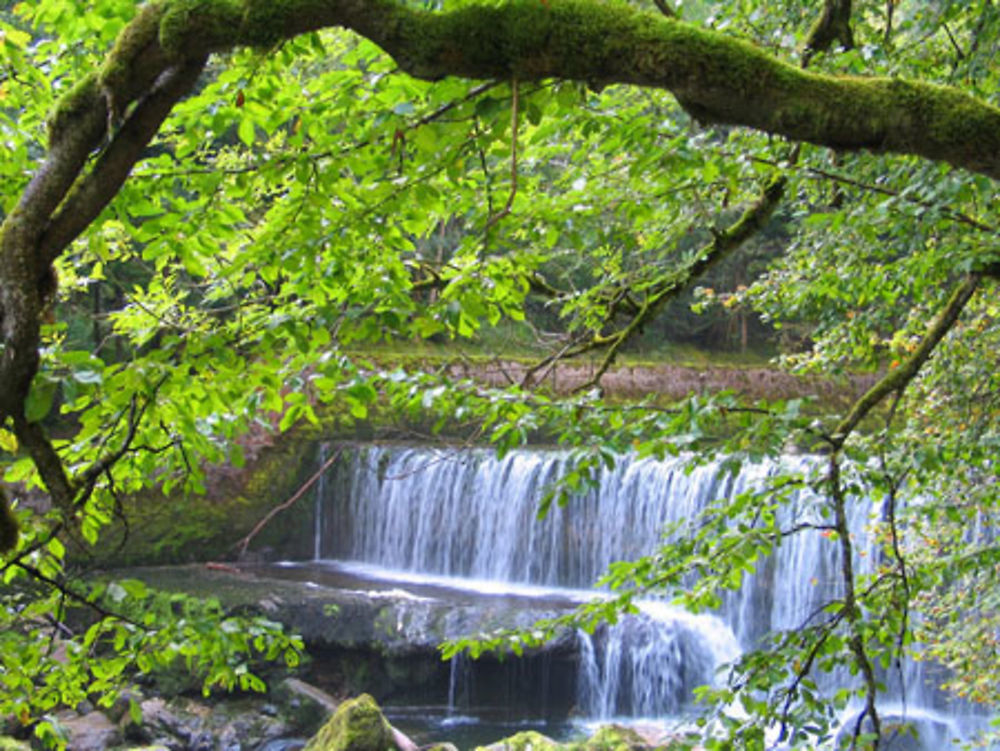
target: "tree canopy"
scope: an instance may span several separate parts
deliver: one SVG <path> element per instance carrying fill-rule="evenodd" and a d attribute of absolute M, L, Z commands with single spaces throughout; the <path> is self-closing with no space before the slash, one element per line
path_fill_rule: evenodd
<path fill-rule="evenodd" d="M 988 531 L 973 536 L 962 523 L 975 516 L 987 531 L 995 513 L 997 430 L 996 180 L 1000 177 L 1000 109 L 997 105 L 1000 11 L 991 0 L 937 3 L 827 0 L 821 9 L 799 0 L 692 1 L 679 5 L 563 0 L 403 2 L 399 0 L 95 0 L 85 3 L 41 0 L 5 6 L 0 34 L 0 165 L 4 179 L 0 257 L 0 439 L 6 489 L 0 501 L 0 570 L 11 591 L 1 616 L 4 668 L 0 710 L 36 724 L 45 711 L 185 653 L 203 662 L 208 684 L 254 686 L 243 655 L 255 652 L 297 660 L 296 640 L 257 623 L 258 640 L 209 626 L 223 616 L 206 605 L 183 638 L 169 629 L 170 607 L 148 607 L 148 622 L 128 609 L 155 596 L 137 584 L 82 588 L 64 570 L 67 541 L 95 544 L 127 494 L 146 489 L 197 493 L 211 465 L 243 462 L 242 435 L 326 418 L 363 419 L 380 410 L 433 418 L 437 428 L 468 421 L 502 451 L 544 432 L 573 450 L 579 470 L 551 495 L 561 503 L 618 451 L 722 453 L 735 462 L 796 448 L 822 454 L 815 477 L 783 478 L 824 492 L 832 541 L 841 550 L 843 590 L 822 620 L 745 659 L 716 700 L 720 708 L 742 698 L 752 718 L 723 717 L 733 735 L 778 722 L 809 726 L 806 717 L 829 714 L 803 677 L 827 657 L 849 661 L 860 680 L 837 703 L 857 693 L 878 730 L 876 667 L 917 644 L 952 670 L 951 689 L 975 700 L 995 702 L 996 678 L 981 658 L 991 643 L 966 636 L 996 622 L 997 550 Z M 693 294 L 700 309 L 750 310 L 791 337 L 780 364 L 796 372 L 834 378 L 874 372 L 876 385 L 844 410 L 792 400 L 752 404 L 737 394 L 695 395 L 680 405 L 602 401 L 599 382 L 616 357 L 681 293 Z M 690 606 L 709 606 L 794 531 L 778 522 L 779 484 L 705 518 L 695 538 L 612 574 L 621 607 L 649 589 L 685 590 Z M 529 377 L 507 389 L 383 366 L 365 351 L 385 342 L 436 338 L 459 342 L 526 317 L 559 329 Z M 73 642 L 77 660 L 58 668 L 38 645 L 48 616 L 59 621 L 67 598 L 88 604 L 101 617 Z M 859 495 L 882 503 L 871 529 L 886 545 L 881 567 L 860 567 L 845 509 Z M 562 396 L 531 388 L 555 361 L 590 353 L 599 356 L 591 389 Z M 740 274 L 726 290 L 707 286 L 706 275 L 735 258 Z M 97 644 L 114 667 L 98 672 L 81 661 Z"/>

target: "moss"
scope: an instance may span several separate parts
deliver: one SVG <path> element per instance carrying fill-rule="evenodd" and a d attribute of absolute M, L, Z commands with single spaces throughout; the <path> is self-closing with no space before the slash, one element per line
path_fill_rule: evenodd
<path fill-rule="evenodd" d="M 0 751 L 30 751 L 30 745 L 26 742 L 17 740 L 8 736 L 0 736 Z"/>
<path fill-rule="evenodd" d="M 485 747 L 480 747 L 477 751 L 513 751 L 555 751 L 565 747 L 537 731 L 524 731 Z"/>
<path fill-rule="evenodd" d="M 184 57 L 188 51 L 195 50 L 198 54 L 231 47 L 237 42 L 234 38 L 240 29 L 243 15 L 243 4 L 234 0 L 170 0 L 164 11 L 159 27 L 159 42 L 168 54 Z"/>
<path fill-rule="evenodd" d="M 75 123 L 86 113 L 99 104 L 99 100 L 102 95 L 98 75 L 95 71 L 85 76 L 60 98 L 48 119 L 47 125 L 50 147 L 61 141 L 64 135 L 73 131 Z"/>
<path fill-rule="evenodd" d="M 412 12 L 405 19 L 405 48 L 409 57 L 406 62 L 417 74 L 447 65 L 459 68 L 468 75 L 490 77 L 498 74 L 497 67 L 504 66 L 508 75 L 527 78 L 551 75 L 556 68 L 563 77 L 589 80 L 595 71 L 612 69 L 625 52 L 620 46 L 634 42 L 637 27 L 647 23 L 645 17 L 620 4 L 612 3 L 606 5 L 568 0 L 562 3 L 543 4 L 535 0 L 517 0 L 497 7 L 469 6 L 439 16 Z M 626 58 L 633 59 L 631 50 Z"/>
<path fill-rule="evenodd" d="M 170 0 L 160 26 L 160 43 L 170 54 L 183 55 L 193 50 L 199 54 L 244 45 L 267 48 L 308 28 L 324 25 L 316 9 L 299 0 Z M 327 19 L 326 24 L 331 23 L 333 19 Z"/>
<path fill-rule="evenodd" d="M 305 746 L 305 751 L 389 751 L 395 748 L 392 730 L 373 698 L 367 694 L 363 694 L 341 704 L 331 718 Z"/>
<path fill-rule="evenodd" d="M 151 45 L 158 41 L 159 26 L 163 15 L 164 7 L 159 3 L 151 3 L 142 7 L 136 16 L 119 35 L 100 72 L 100 81 L 105 90 L 113 92 L 122 92 L 127 86 L 130 73 L 138 56 Z"/>
<path fill-rule="evenodd" d="M 109 531 L 107 544 L 89 552 L 102 566 L 172 564 L 232 557 L 234 544 L 279 503 L 290 497 L 315 470 L 314 432 L 297 428 L 275 439 L 273 444 L 254 449 L 243 469 L 221 467 L 209 470 L 208 490 L 205 495 L 186 493 L 179 488 L 165 497 L 156 487 L 123 500 L 129 527 L 114 524 Z M 312 549 L 314 503 L 308 493 L 262 530 L 252 543 L 250 553 L 264 550 L 266 555 L 297 557 Z"/>
<path fill-rule="evenodd" d="M 580 751 L 638 751 L 649 748 L 649 744 L 645 740 L 638 732 L 631 728 L 618 725 L 603 726 L 579 747 Z"/>
<path fill-rule="evenodd" d="M 296 31 L 288 26 L 295 26 L 294 21 L 303 11 L 301 0 L 248 0 L 241 26 L 241 37 L 245 44 L 260 47 L 271 47 Z"/>

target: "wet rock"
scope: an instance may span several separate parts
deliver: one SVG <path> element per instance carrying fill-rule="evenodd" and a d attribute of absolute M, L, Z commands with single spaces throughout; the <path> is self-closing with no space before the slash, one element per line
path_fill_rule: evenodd
<path fill-rule="evenodd" d="M 478 748 L 477 751 L 666 751 L 674 747 L 674 739 L 662 736 L 654 740 L 634 728 L 617 725 L 601 726 L 592 736 L 583 741 L 560 743 L 540 733 L 533 731 L 522 732 L 487 746 Z M 676 747 L 689 748 L 685 745 Z"/>
<path fill-rule="evenodd" d="M 181 718 L 170 709 L 163 698 L 153 698 L 140 703 L 143 734 L 149 739 L 165 736 L 182 737 L 186 740 L 190 736 L 190 731 Z"/>
<path fill-rule="evenodd" d="M 641 734 L 634 729 L 618 725 L 609 725 L 600 727 L 582 746 L 581 751 L 649 751 L 653 748 Z"/>
<path fill-rule="evenodd" d="M 132 704 L 140 707 L 145 699 L 140 691 L 134 688 L 129 688 L 120 693 L 113 704 L 107 711 L 108 716 L 113 722 L 129 724 Z"/>
<path fill-rule="evenodd" d="M 189 742 L 189 748 L 193 751 L 214 751 L 215 739 L 210 731 L 205 730 L 201 730 L 191 734 Z"/>
<path fill-rule="evenodd" d="M 535 731 L 525 731 L 485 747 L 479 747 L 483 751 L 554 751 L 565 748 L 563 745 L 542 734 Z"/>
<path fill-rule="evenodd" d="M 367 694 L 363 694 L 355 698 L 343 702 L 331 718 L 305 746 L 305 751 L 385 751 L 395 746 L 392 729 L 372 697 Z"/>
<path fill-rule="evenodd" d="M 960 734 L 956 728 L 951 725 L 947 718 L 930 715 L 908 717 L 890 712 L 881 716 L 881 731 L 882 735 L 879 748 L 888 751 L 932 751 L 953 746 L 955 740 Z M 837 737 L 838 746 L 849 747 L 857 721 L 856 717 L 845 723 Z M 861 731 L 865 733 L 873 732 L 872 723 L 866 718 L 862 723 Z"/>
<path fill-rule="evenodd" d="M 257 751 L 301 751 L 306 744 L 306 740 L 295 738 L 289 739 L 283 738 L 269 741 L 261 745 Z"/>
<path fill-rule="evenodd" d="M 67 751 L 103 751 L 107 748 L 121 744 L 123 740 L 121 730 L 103 712 L 91 712 L 82 716 L 64 719 L 59 722 L 68 737 Z"/>

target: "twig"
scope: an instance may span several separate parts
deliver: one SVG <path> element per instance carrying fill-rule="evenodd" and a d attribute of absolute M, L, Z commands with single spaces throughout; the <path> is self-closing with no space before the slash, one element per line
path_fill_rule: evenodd
<path fill-rule="evenodd" d="M 292 496 L 279 505 L 271 509 L 253 528 L 246 536 L 236 543 L 239 548 L 239 557 L 244 556 L 250 542 L 277 514 L 289 508 L 301 498 L 322 476 L 333 463 L 339 459 L 342 452 L 339 448 Z"/>
<path fill-rule="evenodd" d="M 61 596 L 69 599 L 89 608 L 99 614 L 102 618 L 118 620 L 144 631 L 149 630 L 145 626 L 124 615 L 106 609 L 93 600 L 74 591 L 64 584 L 49 576 L 37 568 L 19 559 L 16 565 L 22 569 L 34 578 L 50 586 L 59 592 Z"/>
<path fill-rule="evenodd" d="M 510 214 L 518 188 L 518 140 L 519 118 L 519 93 L 518 82 L 516 78 L 511 83 L 512 91 L 511 114 L 512 139 L 511 150 L 511 188 L 505 206 L 488 220 L 484 230 L 487 235 L 495 224 Z"/>
<path fill-rule="evenodd" d="M 665 17 L 672 18 L 676 18 L 677 14 L 676 12 L 669 4 L 666 0 L 654 0 L 654 3 L 658 9 Z"/>

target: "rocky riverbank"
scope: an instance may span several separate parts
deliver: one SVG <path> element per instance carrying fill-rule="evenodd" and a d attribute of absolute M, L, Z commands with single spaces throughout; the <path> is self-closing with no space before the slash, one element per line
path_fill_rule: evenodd
<path fill-rule="evenodd" d="M 302 751 L 459 751 L 447 738 L 420 746 L 388 721 L 373 698 L 366 694 L 340 702 L 316 687 L 292 677 L 281 682 L 264 697 L 247 696 L 200 701 L 189 697 L 145 697 L 137 690 L 126 693 L 109 709 L 99 710 L 85 703 L 74 710 L 64 710 L 48 717 L 53 732 L 68 751 Z M 477 747 L 477 751 L 650 751 L 671 749 L 673 739 L 657 730 L 606 725 L 587 738 L 561 743 L 535 731 L 524 731 L 486 746 Z M 38 744 L 12 735 L 0 735 L 0 751 L 32 751 Z"/>

